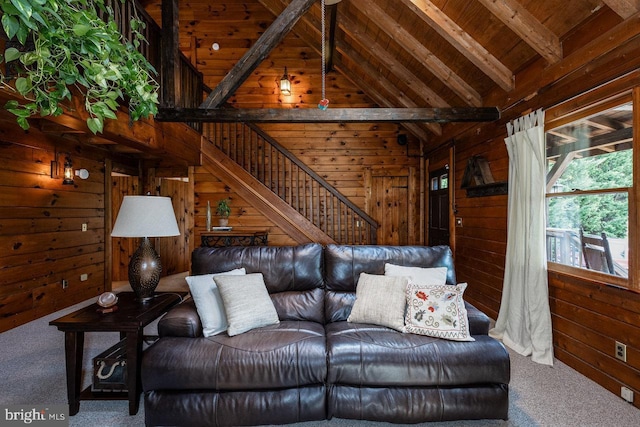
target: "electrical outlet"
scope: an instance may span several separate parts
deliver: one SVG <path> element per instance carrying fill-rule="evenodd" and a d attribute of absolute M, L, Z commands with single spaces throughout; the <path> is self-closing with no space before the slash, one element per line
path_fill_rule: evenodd
<path fill-rule="evenodd" d="M 626 345 L 622 343 L 616 341 L 615 344 L 615 354 L 616 358 L 624 362 L 628 361 L 627 360 Z"/>
<path fill-rule="evenodd" d="M 85 274 L 81 274 L 80 279 L 80 281 L 84 281 L 88 280 L 88 274 L 84 273 Z"/>
<path fill-rule="evenodd" d="M 83 223 L 81 229 L 84 232 L 86 232 L 88 228 L 87 223 Z"/>
<path fill-rule="evenodd" d="M 628 388 L 623 386 L 621 388 L 621 397 L 625 400 L 630 403 L 633 403 L 634 399 L 634 392 Z"/>
<path fill-rule="evenodd" d="M 67 289 L 68 285 L 68 281 L 66 279 L 62 279 L 61 283 L 62 285 L 62 289 Z"/>

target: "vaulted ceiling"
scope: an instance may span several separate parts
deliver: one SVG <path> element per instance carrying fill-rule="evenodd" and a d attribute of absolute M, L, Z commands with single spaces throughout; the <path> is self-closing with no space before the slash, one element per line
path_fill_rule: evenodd
<path fill-rule="evenodd" d="M 585 38 L 595 38 L 635 16 L 640 9 L 639 0 L 326 0 L 325 19 L 327 55 L 326 94 L 331 107 L 356 108 L 492 107 L 490 100 L 507 98 L 519 86 L 518 74 L 538 60 L 551 67 L 584 46 Z M 208 86 L 215 88 L 249 49 L 259 43 L 264 32 L 293 0 L 212 1 L 208 0 L 180 0 L 180 48 L 202 73 Z M 291 32 L 229 97 L 228 102 L 238 108 L 315 108 L 322 95 L 322 12 L 319 0 L 297 21 Z M 440 123 L 408 123 L 404 126 L 418 138 L 425 139 L 443 133 Z M 278 84 L 286 66 L 293 83 L 292 96 L 280 95 Z M 160 22 L 161 0 L 142 1 L 153 18 Z"/>

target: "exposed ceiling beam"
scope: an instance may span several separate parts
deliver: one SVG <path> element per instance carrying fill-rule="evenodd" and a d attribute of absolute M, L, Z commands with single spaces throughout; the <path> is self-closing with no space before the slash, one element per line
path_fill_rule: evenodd
<path fill-rule="evenodd" d="M 511 71 L 486 49 L 435 5 L 430 0 L 401 0 L 406 6 L 431 27 L 485 74 L 506 91 L 512 90 L 514 86 L 514 76 Z"/>
<path fill-rule="evenodd" d="M 627 143 L 632 141 L 633 137 L 633 130 L 632 126 L 627 128 L 624 128 L 596 136 L 589 139 L 579 139 L 572 143 L 551 147 L 546 150 L 546 158 L 552 158 L 557 157 L 567 153 L 579 153 L 595 149 L 599 149 L 602 150 L 608 146 L 614 145 L 616 146 Z"/>
<path fill-rule="evenodd" d="M 384 88 L 390 88 L 395 87 L 377 72 L 374 75 L 383 78 L 385 83 L 379 85 L 379 89 L 371 86 L 363 87 L 360 77 L 355 75 L 348 66 L 336 56 L 334 64 L 335 68 L 368 96 L 376 103 L 381 106 L 390 108 L 395 106 L 414 107 L 418 106 L 406 98 L 401 96 L 402 94 L 395 93 L 390 97 L 381 95 Z M 321 53 L 318 41 L 320 38 L 320 24 L 311 13 L 302 17 L 299 23 L 293 30 L 307 45 L 320 55 Z M 425 127 L 430 131 L 438 135 L 442 135 L 442 128 L 440 124 L 436 123 L 415 124 L 405 123 L 400 123 L 417 138 L 421 140 L 427 140 L 427 136 L 426 131 L 421 128 Z M 260 4 L 276 16 L 282 12 L 284 6 L 280 0 L 259 0 Z M 348 52 L 346 54 L 341 44 L 337 44 L 337 50 L 353 60 L 353 56 Z M 356 66 L 360 68 L 367 63 L 363 60 L 352 61 Z M 307 27 L 299 32 L 298 30 L 302 27 Z M 311 34 L 316 34 L 317 38 L 312 37 Z M 407 105 L 405 101 L 411 102 L 411 105 Z M 368 70 L 362 71 L 367 74 Z M 352 52 L 354 50 L 349 47 Z"/>
<path fill-rule="evenodd" d="M 156 121 L 179 122 L 263 122 L 278 123 L 282 122 L 291 123 L 341 123 L 364 122 L 432 122 L 440 123 L 459 122 L 486 122 L 498 120 L 501 115 L 496 107 L 475 108 L 337 108 L 322 110 L 314 108 L 300 109 L 244 109 L 226 108 L 214 109 L 192 108 L 160 109 L 155 117 Z"/>
<path fill-rule="evenodd" d="M 478 107 L 482 105 L 482 98 L 479 93 L 452 70 L 441 60 L 429 50 L 391 17 L 375 3 L 367 0 L 351 0 L 350 3 L 356 7 L 391 38 L 414 57 L 418 62 L 423 63 L 426 68 L 437 78 L 441 81 L 460 97 L 463 101 L 469 105 Z"/>
<path fill-rule="evenodd" d="M 559 38 L 539 21 L 519 3 L 515 0 L 477 0 L 481 3 L 492 13 L 550 63 L 552 64 L 560 61 L 563 57 L 562 48 Z"/>
<path fill-rule="evenodd" d="M 350 46 L 344 43 L 338 42 L 337 49 L 344 58 L 348 58 L 349 61 L 354 64 L 373 81 L 377 83 L 376 85 L 367 85 L 367 95 L 369 96 L 382 107 L 394 107 L 401 106 L 407 108 L 417 108 L 418 106 L 410 99 L 405 95 L 394 90 L 395 87 L 383 76 L 378 72 L 354 49 Z M 420 125 L 425 126 L 432 132 L 438 135 L 442 135 L 442 128 L 440 124 L 436 123 L 427 123 L 423 124 L 402 124 L 411 132 L 420 139 L 425 140 L 427 139 L 421 129 L 415 129 Z M 361 76 L 354 76 L 350 68 L 345 64 L 343 59 L 340 64 L 344 64 L 344 69 L 340 67 L 341 72 L 352 80 L 362 82 Z M 385 96 L 375 88 L 378 87 L 389 95 Z M 396 93 L 388 93 L 393 90 Z"/>
<path fill-rule="evenodd" d="M 604 3 L 608 6 L 617 14 L 623 18 L 626 19 L 640 11 L 640 0 L 604 0 Z"/>
<path fill-rule="evenodd" d="M 339 18 L 339 26 L 344 33 L 348 35 L 366 51 L 370 52 L 373 57 L 374 57 L 402 82 L 405 82 L 415 94 L 422 98 L 425 103 L 434 107 L 450 107 L 450 105 L 432 89 L 425 84 L 421 79 L 416 76 L 382 46 L 369 36 L 360 31 L 360 27 L 348 18 L 342 14 Z"/>
<path fill-rule="evenodd" d="M 211 92 L 205 101 L 201 104 L 201 108 L 217 108 L 224 104 L 235 91 L 244 81 L 285 37 L 291 30 L 295 24 L 302 16 L 313 4 L 317 0 L 292 0 L 283 12 L 277 16 L 275 20 L 256 42 L 243 56 L 234 66 L 230 71 Z"/>
<path fill-rule="evenodd" d="M 337 24 L 337 11 L 338 5 L 337 4 L 327 5 L 329 20 L 329 32 L 328 45 L 326 49 L 325 66 L 325 72 L 333 71 L 334 65 L 335 39 Z"/>

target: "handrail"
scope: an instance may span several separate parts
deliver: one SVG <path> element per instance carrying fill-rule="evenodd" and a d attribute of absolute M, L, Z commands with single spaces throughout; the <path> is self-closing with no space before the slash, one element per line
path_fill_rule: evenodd
<path fill-rule="evenodd" d="M 255 125 L 240 123 L 204 123 L 203 135 L 218 148 L 248 172 L 338 243 L 345 244 L 376 244 L 377 222 L 271 137 Z"/>
<path fill-rule="evenodd" d="M 303 170 L 317 181 L 332 194 L 342 202 L 350 206 L 350 208 L 369 223 L 373 225 L 374 223 L 377 229 L 377 222 L 357 206 L 349 200 L 323 178 L 310 168 L 274 139 L 268 135 L 260 128 L 252 123 L 247 125 L 253 130 L 275 147 L 292 162 Z"/>

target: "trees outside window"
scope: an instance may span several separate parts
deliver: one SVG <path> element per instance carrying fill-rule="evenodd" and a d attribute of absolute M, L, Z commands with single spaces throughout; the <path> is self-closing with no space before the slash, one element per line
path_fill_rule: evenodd
<path fill-rule="evenodd" d="M 547 185 L 547 256 L 549 261 L 583 269 L 591 270 L 628 278 L 629 230 L 629 196 L 633 186 L 633 102 L 626 102 L 619 105 L 599 111 L 546 131 L 546 139 L 548 168 Z"/>

